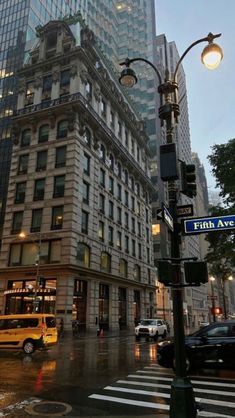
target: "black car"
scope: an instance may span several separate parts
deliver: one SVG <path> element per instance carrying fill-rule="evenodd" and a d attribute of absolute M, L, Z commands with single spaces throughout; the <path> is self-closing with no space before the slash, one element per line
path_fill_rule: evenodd
<path fill-rule="evenodd" d="M 215 367 L 231 368 L 235 369 L 235 321 L 226 321 L 222 322 L 216 322 L 202 328 L 192 334 L 185 337 L 186 359 L 187 370 L 196 368 Z M 158 344 L 158 349 L 157 353 L 158 357 L 158 362 L 161 366 L 169 368 L 174 368 L 174 345 L 173 340 L 163 341 Z"/>

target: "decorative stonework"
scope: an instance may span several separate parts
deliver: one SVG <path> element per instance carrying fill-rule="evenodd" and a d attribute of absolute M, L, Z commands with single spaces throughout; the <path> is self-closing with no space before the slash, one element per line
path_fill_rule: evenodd
<path fill-rule="evenodd" d="M 70 76 L 71 78 L 75 78 L 77 76 L 78 70 L 77 65 L 75 64 L 73 64 L 70 69 Z"/>
<path fill-rule="evenodd" d="M 73 131 L 75 127 L 76 114 L 74 110 L 73 109 L 69 109 L 65 111 L 66 117 L 68 121 L 68 129 L 69 131 Z"/>
<path fill-rule="evenodd" d="M 80 77 L 83 84 L 86 84 L 88 81 L 88 75 L 87 71 L 83 70 L 80 72 Z"/>
<path fill-rule="evenodd" d="M 34 88 L 36 89 L 41 88 L 43 84 L 42 77 L 43 76 L 37 76 L 35 77 Z"/>
<path fill-rule="evenodd" d="M 60 78 L 60 74 L 58 70 L 54 70 L 56 71 L 53 71 L 52 76 L 52 83 L 56 83 L 59 82 Z"/>
<path fill-rule="evenodd" d="M 95 87 L 97 88 L 94 88 L 94 96 L 98 103 L 99 102 L 101 101 L 101 91 L 99 87 Z"/>
<path fill-rule="evenodd" d="M 18 91 L 20 94 L 25 93 L 26 93 L 26 81 L 22 79 L 21 79 L 19 83 L 18 84 Z"/>

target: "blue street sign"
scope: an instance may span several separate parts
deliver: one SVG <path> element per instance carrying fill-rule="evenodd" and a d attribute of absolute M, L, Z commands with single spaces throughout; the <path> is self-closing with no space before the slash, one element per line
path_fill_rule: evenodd
<path fill-rule="evenodd" d="M 212 231 L 221 231 L 231 229 L 235 229 L 235 215 L 231 215 L 227 216 L 212 217 L 202 218 L 193 218 L 185 220 L 183 220 L 184 234 L 186 234 L 190 235 L 195 234 L 206 233 Z"/>
<path fill-rule="evenodd" d="M 169 210 L 164 204 L 163 202 L 162 205 L 162 212 L 163 220 L 171 231 L 175 230 L 174 229 L 173 217 L 172 216 Z"/>

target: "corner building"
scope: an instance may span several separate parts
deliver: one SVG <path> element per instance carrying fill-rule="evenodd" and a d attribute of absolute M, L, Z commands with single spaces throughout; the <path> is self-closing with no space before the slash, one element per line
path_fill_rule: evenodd
<path fill-rule="evenodd" d="M 38 43 L 31 51 L 27 62 L 19 73 L 19 92 L 17 109 L 14 116 L 12 129 L 13 149 L 0 262 L 0 309 L 2 313 L 32 312 L 35 300 L 39 311 L 51 312 L 64 319 L 65 328 L 71 329 L 71 320 L 78 320 L 81 328 L 95 332 L 98 325 L 110 330 L 131 327 L 142 317 L 150 317 L 156 314 L 155 295 L 156 291 L 152 249 L 151 225 L 152 221 L 150 203 L 152 186 L 149 175 L 149 152 L 147 146 L 148 138 L 138 117 L 111 71 L 105 67 L 95 43 L 93 33 L 87 28 L 81 29 L 80 23 L 75 21 L 52 21 L 38 29 Z M 18 235 L 23 232 L 24 238 Z"/>

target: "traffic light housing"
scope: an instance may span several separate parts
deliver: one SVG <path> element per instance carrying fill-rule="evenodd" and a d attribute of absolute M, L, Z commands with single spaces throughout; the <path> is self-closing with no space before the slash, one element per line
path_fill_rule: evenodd
<path fill-rule="evenodd" d="M 157 262 L 158 274 L 158 281 L 166 286 L 169 285 L 170 282 L 172 282 L 172 277 L 173 273 L 172 264 L 168 261 L 159 261 Z"/>
<path fill-rule="evenodd" d="M 181 192 L 187 196 L 191 198 L 192 198 L 197 195 L 196 186 L 196 168 L 194 164 L 186 164 L 185 162 L 181 162 Z"/>
<path fill-rule="evenodd" d="M 196 261 L 194 262 L 185 262 L 184 264 L 185 278 L 186 283 L 191 285 L 194 286 L 199 286 L 208 282 L 208 277 L 207 262 Z"/>

